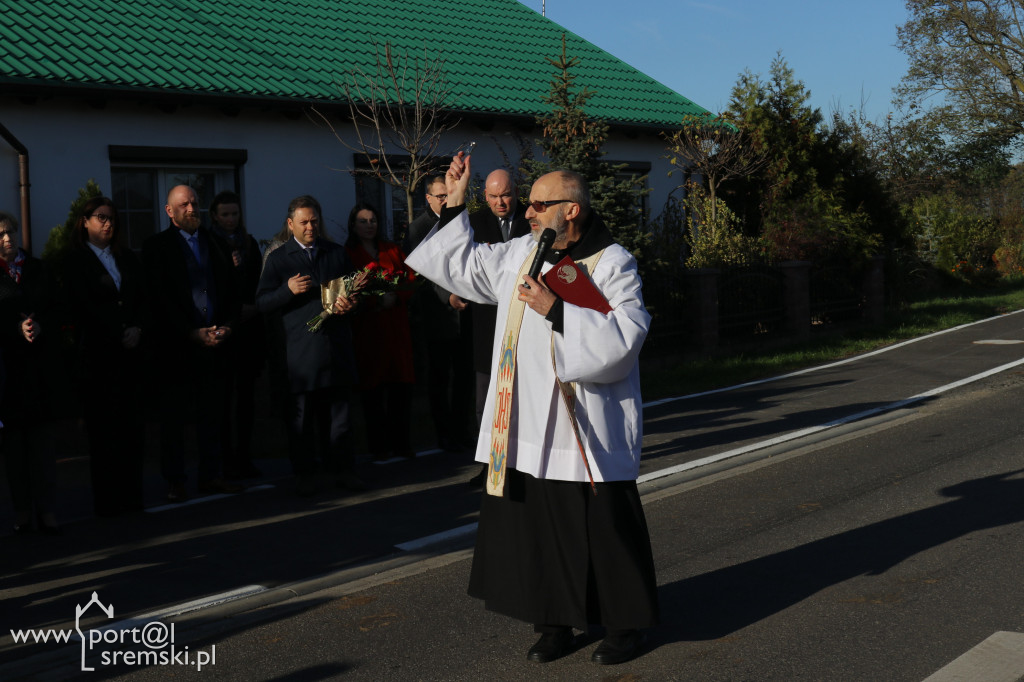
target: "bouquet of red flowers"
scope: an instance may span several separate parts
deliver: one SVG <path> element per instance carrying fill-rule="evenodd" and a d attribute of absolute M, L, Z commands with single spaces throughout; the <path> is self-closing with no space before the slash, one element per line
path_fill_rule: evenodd
<path fill-rule="evenodd" d="M 375 295 L 383 295 L 397 290 L 405 277 L 405 273 L 382 268 L 377 262 L 371 262 L 361 269 L 321 285 L 321 300 L 323 309 L 318 315 L 307 322 L 308 331 L 317 332 L 328 317 L 334 313 L 334 304 L 339 297 L 352 297 L 358 294 Z"/>

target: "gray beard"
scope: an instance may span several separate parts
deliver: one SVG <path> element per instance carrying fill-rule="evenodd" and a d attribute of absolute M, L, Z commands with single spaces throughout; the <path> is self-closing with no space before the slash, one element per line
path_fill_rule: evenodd
<path fill-rule="evenodd" d="M 567 224 L 563 224 L 555 228 L 556 236 L 553 243 L 557 243 L 563 240 L 567 232 Z M 534 241 L 538 243 L 543 232 L 544 228 L 536 230 L 531 230 L 531 236 Z"/>

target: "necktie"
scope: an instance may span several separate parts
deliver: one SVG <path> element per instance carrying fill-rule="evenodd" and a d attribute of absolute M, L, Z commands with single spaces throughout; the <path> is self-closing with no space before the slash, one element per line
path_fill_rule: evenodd
<path fill-rule="evenodd" d="M 508 241 L 509 237 L 509 222 L 508 218 L 501 218 L 500 221 L 501 229 L 504 241 Z"/>
<path fill-rule="evenodd" d="M 198 263 L 202 264 L 199 245 L 197 236 L 193 233 L 188 239 L 189 244 Z"/>

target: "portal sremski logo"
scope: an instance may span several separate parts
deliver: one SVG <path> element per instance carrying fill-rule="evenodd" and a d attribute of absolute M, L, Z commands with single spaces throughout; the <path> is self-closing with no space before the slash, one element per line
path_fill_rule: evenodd
<path fill-rule="evenodd" d="M 81 628 L 81 618 L 94 604 L 111 620 L 114 616 L 114 609 L 113 604 L 105 607 L 99 600 L 98 593 L 94 591 L 89 602 L 84 606 L 76 605 L 76 610 L 75 629 L 78 633 L 81 640 L 81 671 L 94 671 L 94 668 L 86 666 L 86 656 L 87 646 L 92 647 L 91 638 L 92 630 L 90 630 L 90 638 L 86 637 Z"/>

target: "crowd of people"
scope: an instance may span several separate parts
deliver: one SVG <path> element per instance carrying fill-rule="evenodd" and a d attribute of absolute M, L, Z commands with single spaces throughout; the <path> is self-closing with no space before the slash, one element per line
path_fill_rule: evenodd
<path fill-rule="evenodd" d="M 261 475 L 252 460 L 253 398 L 264 359 L 274 406 L 284 420 L 297 495 L 313 495 L 326 472 L 341 489 L 364 490 L 350 441 L 350 403 L 360 397 L 369 454 L 375 459 L 413 457 L 410 408 L 419 365 L 429 399 L 437 444 L 446 449 L 473 448 L 482 471 L 473 480 L 485 485 L 468 592 L 492 610 L 532 624 L 539 637 L 526 658 L 544 664 L 574 651 L 575 631 L 603 624 L 606 635 L 591 659 L 606 666 L 635 658 L 658 617 L 657 589 L 648 532 L 636 483 L 642 438 L 638 357 L 649 326 L 635 259 L 616 242 L 591 205 L 586 179 L 570 171 L 555 171 L 537 179 L 524 206 L 508 171 L 496 170 L 485 179 L 485 209 L 466 211 L 471 159 L 459 151 L 447 172 L 426 182 L 427 211 L 411 223 L 404 246 L 384 239 L 377 207 L 361 202 L 351 209 L 343 246 L 325 237 L 321 204 L 308 194 L 291 200 L 282 230 L 263 252 L 245 229 L 239 195 L 221 192 L 208 208 L 209 226 L 203 226 L 196 191 L 184 185 L 169 190 L 165 209 L 169 224 L 144 242 L 140 258 L 120 243 L 118 212 L 112 200 L 99 196 L 81 206 L 69 252 L 47 264 L 17 247 L 17 219 L 0 212 L 0 413 L 3 451 L 15 514 L 15 532 L 61 533 L 55 513 L 55 466 L 49 424 L 69 375 L 87 440 L 95 511 L 103 517 L 142 509 L 145 405 L 155 400 L 159 430 L 159 463 L 171 503 L 188 498 L 185 449 L 186 423 L 195 422 L 198 494 L 238 492 L 239 481 Z M 540 277 L 544 262 L 555 280 Z"/>
<path fill-rule="evenodd" d="M 435 224 L 445 203 L 445 178 L 437 175 L 426 182 L 427 209 L 412 222 L 401 245 L 384 239 L 379 209 L 362 201 L 350 210 L 346 243 L 338 245 L 324 234 L 321 207 L 313 196 L 296 197 L 289 206 L 282 229 L 262 250 L 243 222 L 241 196 L 229 191 L 219 193 L 208 207 L 204 226 L 196 192 L 185 185 L 170 189 L 165 208 L 167 223 L 135 252 L 125 246 L 115 203 L 102 195 L 84 202 L 75 219 L 69 248 L 57 258 L 41 261 L 20 248 L 17 218 L 0 212 L 0 379 L 2 390 L 0 441 L 15 514 L 15 532 L 61 533 L 56 518 L 56 471 L 52 421 L 77 416 L 88 450 L 94 510 L 101 517 L 142 510 L 147 420 L 158 423 L 158 459 L 168 502 L 181 502 L 196 494 L 240 492 L 243 481 L 263 475 L 253 461 L 254 401 L 260 386 L 269 386 L 269 401 L 284 423 L 297 495 L 315 494 L 319 472 L 332 474 L 339 487 L 360 491 L 367 486 L 356 470 L 350 439 L 349 401 L 359 398 L 368 453 L 375 460 L 415 457 L 414 444 L 461 452 L 475 447 L 493 342 L 494 306 L 473 304 L 422 279 L 405 266 L 405 258 Z M 513 219 L 518 200 L 508 172 L 496 171 L 487 179 L 487 208 L 475 215 L 480 241 L 501 242 L 530 231 L 521 215 Z M 373 264 L 396 276 L 394 291 L 344 300 L 315 334 L 306 324 L 321 311 L 320 285 Z M 412 404 L 417 381 L 425 386 L 434 433 L 412 435 Z M 194 423 L 197 466 L 193 493 L 186 470 L 186 426 Z"/>

